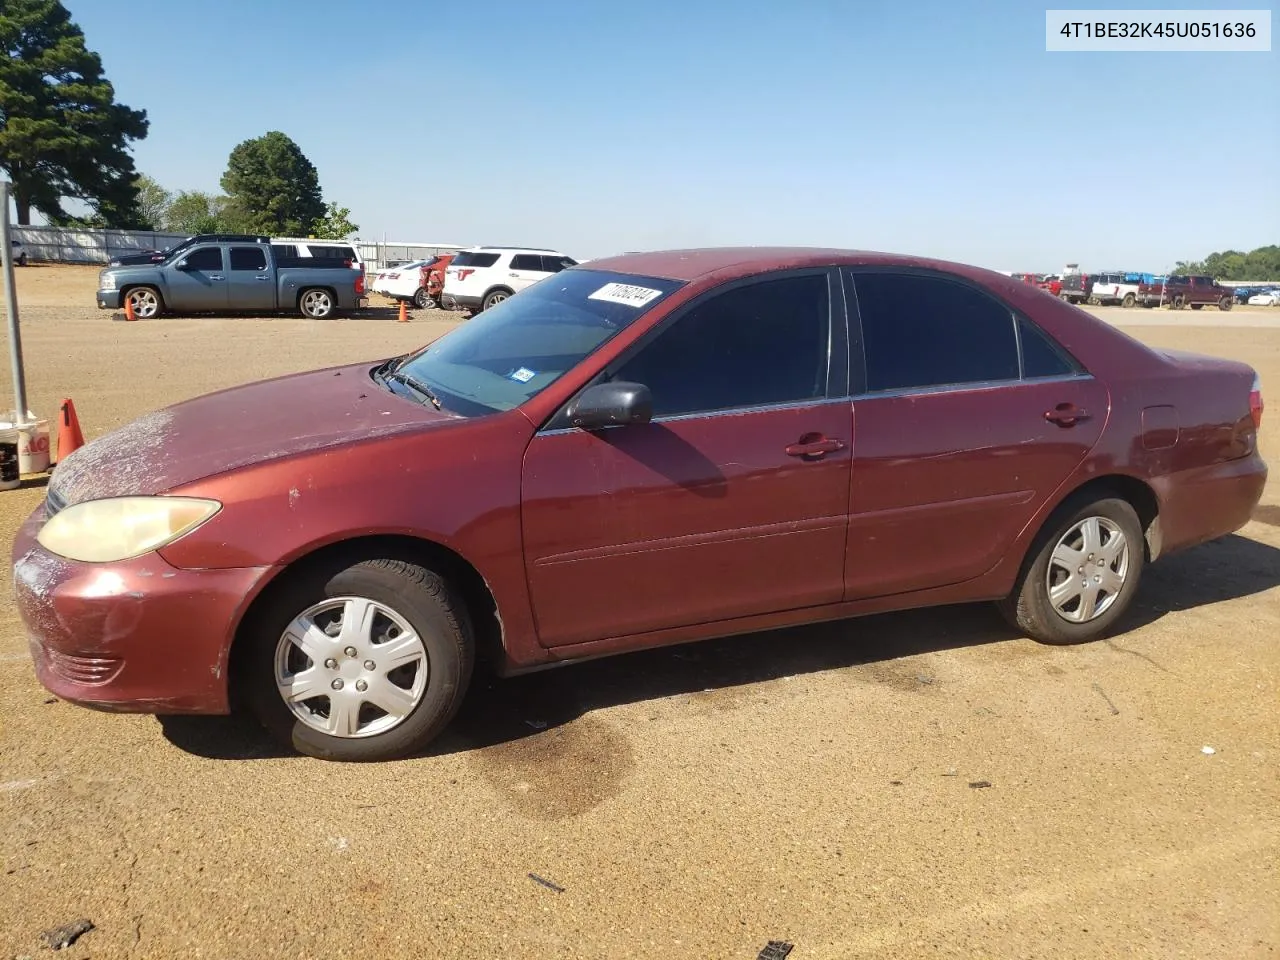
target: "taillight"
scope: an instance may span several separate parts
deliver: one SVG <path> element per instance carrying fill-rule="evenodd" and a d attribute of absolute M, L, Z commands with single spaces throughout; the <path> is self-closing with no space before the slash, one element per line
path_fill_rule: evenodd
<path fill-rule="evenodd" d="M 365 294 L 365 277 L 362 271 L 357 276 L 355 282 L 355 292 L 357 296 Z"/>
<path fill-rule="evenodd" d="M 1261 385 L 1260 376 L 1256 374 L 1251 389 L 1249 400 L 1250 404 L 1250 412 L 1255 428 L 1260 428 L 1264 405 L 1261 390 Z"/>

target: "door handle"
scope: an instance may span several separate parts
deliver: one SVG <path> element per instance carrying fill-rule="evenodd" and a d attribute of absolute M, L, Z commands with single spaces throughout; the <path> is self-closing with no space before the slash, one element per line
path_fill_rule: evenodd
<path fill-rule="evenodd" d="M 1045 412 L 1044 416 L 1045 420 L 1064 428 L 1069 428 L 1082 421 L 1090 419 L 1091 415 L 1085 410 L 1070 403 L 1060 403 L 1052 410 Z"/>
<path fill-rule="evenodd" d="M 842 440 L 828 438 L 819 433 L 810 433 L 802 436 L 798 442 L 788 445 L 785 449 L 785 453 L 789 456 L 807 459 L 820 459 L 828 453 L 842 449 L 845 445 Z"/>
<path fill-rule="evenodd" d="M 263 275 L 255 276 L 255 279 L 261 281 L 269 281 L 271 277 Z"/>
<path fill-rule="evenodd" d="M 209 275 L 208 279 L 212 281 L 221 281 L 225 279 L 225 277 L 221 275 Z"/>
<path fill-rule="evenodd" d="M 518 277 L 518 273 L 513 271 L 514 272 L 509 272 L 509 277 L 514 278 Z"/>

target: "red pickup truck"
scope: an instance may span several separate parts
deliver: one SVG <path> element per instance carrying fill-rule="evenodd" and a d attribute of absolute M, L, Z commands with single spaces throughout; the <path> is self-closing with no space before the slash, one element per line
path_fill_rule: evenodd
<path fill-rule="evenodd" d="M 1166 278 L 1163 283 L 1147 283 L 1139 284 L 1136 298 L 1139 303 L 1148 308 L 1166 304 L 1176 310 L 1189 306 L 1195 311 L 1208 304 L 1216 305 L 1221 310 L 1230 310 L 1234 302 L 1232 291 L 1218 284 L 1212 277 L 1200 276 L 1182 276 L 1174 275 Z"/>

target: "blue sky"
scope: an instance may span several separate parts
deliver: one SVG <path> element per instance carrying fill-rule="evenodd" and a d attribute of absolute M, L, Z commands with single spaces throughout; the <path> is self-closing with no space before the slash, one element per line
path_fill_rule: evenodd
<path fill-rule="evenodd" d="M 126 104 L 149 111 L 151 134 L 135 148 L 138 167 L 172 189 L 216 190 L 229 152 L 240 141 L 277 128 L 293 137 L 318 168 L 325 197 L 349 207 L 363 237 L 425 242 L 543 244 L 580 257 L 671 246 L 772 243 L 840 246 L 939 256 L 1006 270 L 1056 270 L 1064 264 L 1163 270 L 1179 259 L 1280 241 L 1280 52 L 1260 53 L 1046 53 L 1045 4 L 828 0 L 583 2 L 389 3 L 342 0 L 221 0 L 214 4 L 145 0 L 64 0 Z M 1165 7 L 1237 9 L 1251 4 L 1169 4 Z"/>

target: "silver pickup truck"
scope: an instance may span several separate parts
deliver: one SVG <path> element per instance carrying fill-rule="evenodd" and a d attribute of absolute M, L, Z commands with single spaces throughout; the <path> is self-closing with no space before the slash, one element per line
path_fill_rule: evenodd
<path fill-rule="evenodd" d="M 97 301 L 99 308 L 119 310 L 127 299 L 138 319 L 151 319 L 165 312 L 251 312 L 260 313 L 298 310 L 305 318 L 323 319 L 364 306 L 365 286 L 363 267 L 335 258 L 281 257 L 269 242 L 198 243 L 175 251 L 157 264 L 109 266 L 100 273 Z"/>

